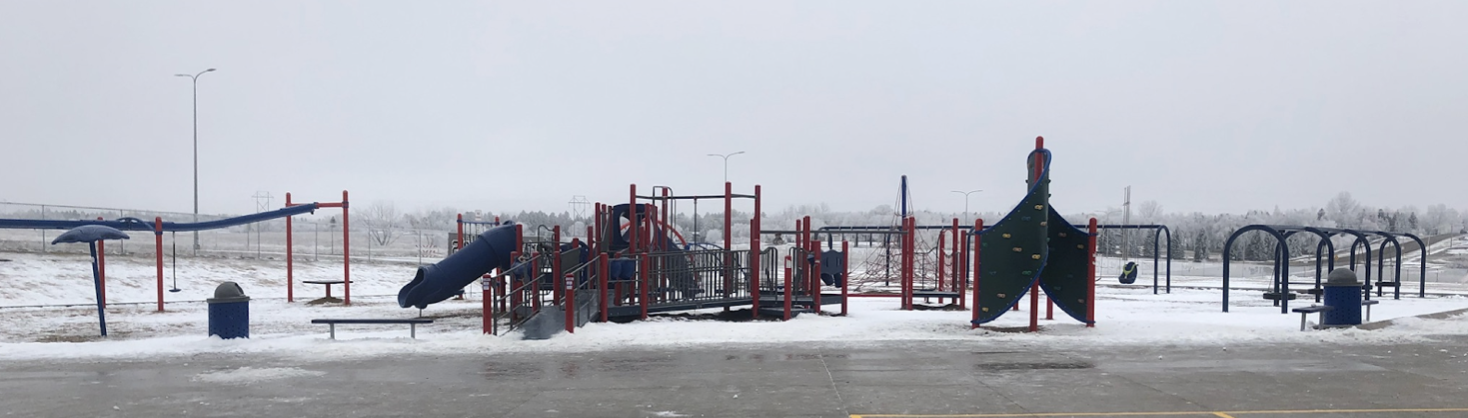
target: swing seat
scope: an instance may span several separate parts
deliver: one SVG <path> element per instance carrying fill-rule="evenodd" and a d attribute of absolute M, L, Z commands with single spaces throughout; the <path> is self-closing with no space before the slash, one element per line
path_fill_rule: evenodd
<path fill-rule="evenodd" d="M 1135 283 L 1137 275 L 1137 266 L 1135 262 L 1127 262 L 1118 278 L 1119 282 L 1122 284 L 1131 284 Z"/>

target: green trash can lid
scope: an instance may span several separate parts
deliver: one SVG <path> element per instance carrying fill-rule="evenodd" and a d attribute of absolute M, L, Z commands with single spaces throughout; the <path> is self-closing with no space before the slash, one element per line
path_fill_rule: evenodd
<path fill-rule="evenodd" d="M 230 281 L 222 283 L 217 287 L 213 298 L 207 299 L 206 302 L 211 304 L 218 303 L 229 303 L 250 301 L 249 297 L 245 295 L 241 287 L 235 282 Z"/>

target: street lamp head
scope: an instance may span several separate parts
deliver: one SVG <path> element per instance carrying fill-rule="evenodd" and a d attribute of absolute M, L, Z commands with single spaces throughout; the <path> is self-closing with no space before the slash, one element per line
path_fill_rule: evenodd
<path fill-rule="evenodd" d="M 209 68 L 204 71 L 205 72 L 213 72 L 217 70 L 214 68 Z"/>
<path fill-rule="evenodd" d="M 191 75 L 187 74 L 175 74 L 175 76 L 182 77 L 192 77 Z"/>

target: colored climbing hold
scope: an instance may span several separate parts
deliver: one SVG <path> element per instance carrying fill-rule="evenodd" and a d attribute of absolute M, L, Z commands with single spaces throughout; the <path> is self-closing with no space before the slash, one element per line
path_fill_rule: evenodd
<path fill-rule="evenodd" d="M 1004 233 L 1002 236 L 1002 237 L 1007 239 L 1012 238 L 1011 234 L 1007 233 Z"/>
<path fill-rule="evenodd" d="M 1059 237 L 1067 237 L 1067 233 L 1063 232 L 1058 233 Z"/>
<path fill-rule="evenodd" d="M 1047 222 L 1046 221 L 1042 221 L 1041 223 L 1040 221 L 1040 226 L 1047 226 Z"/>
<path fill-rule="evenodd" d="M 1033 207 L 1037 210 L 1043 210 L 1043 205 L 1040 205 L 1038 204 Z"/>
<path fill-rule="evenodd" d="M 1005 298 L 1006 296 L 1005 294 L 1001 293 L 1000 293 L 996 295 L 1000 298 Z"/>
<path fill-rule="evenodd" d="M 1015 252 L 1022 252 L 1022 248 L 1020 247 L 1014 247 L 1011 249 Z"/>
<path fill-rule="evenodd" d="M 988 312 L 989 310 L 989 308 L 987 307 L 983 307 L 980 309 L 984 312 Z"/>
<path fill-rule="evenodd" d="M 1030 276 L 1033 275 L 1032 271 L 1028 270 L 1022 272 L 1022 275 L 1026 276 Z"/>
<path fill-rule="evenodd" d="M 1037 260 L 1041 259 L 1041 255 L 1039 254 L 1033 254 L 1031 258 Z"/>

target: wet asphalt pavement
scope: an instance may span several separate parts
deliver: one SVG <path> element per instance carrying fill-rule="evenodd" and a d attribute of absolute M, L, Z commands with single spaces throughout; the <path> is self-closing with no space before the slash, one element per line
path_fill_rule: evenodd
<path fill-rule="evenodd" d="M 0 416 L 35 417 L 183 416 L 482 417 L 830 417 L 899 415 L 1075 413 L 1061 416 L 1124 412 L 1177 412 L 1163 417 L 1468 417 L 1468 337 L 1456 336 L 1434 343 L 1390 346 L 1264 345 L 1220 347 L 1126 347 L 1078 350 L 949 342 L 679 348 L 583 353 L 422 356 L 323 361 L 214 355 L 146 361 L 74 361 L 0 362 Z M 303 375 L 249 382 L 209 377 L 246 366 L 256 369 L 280 368 Z"/>

